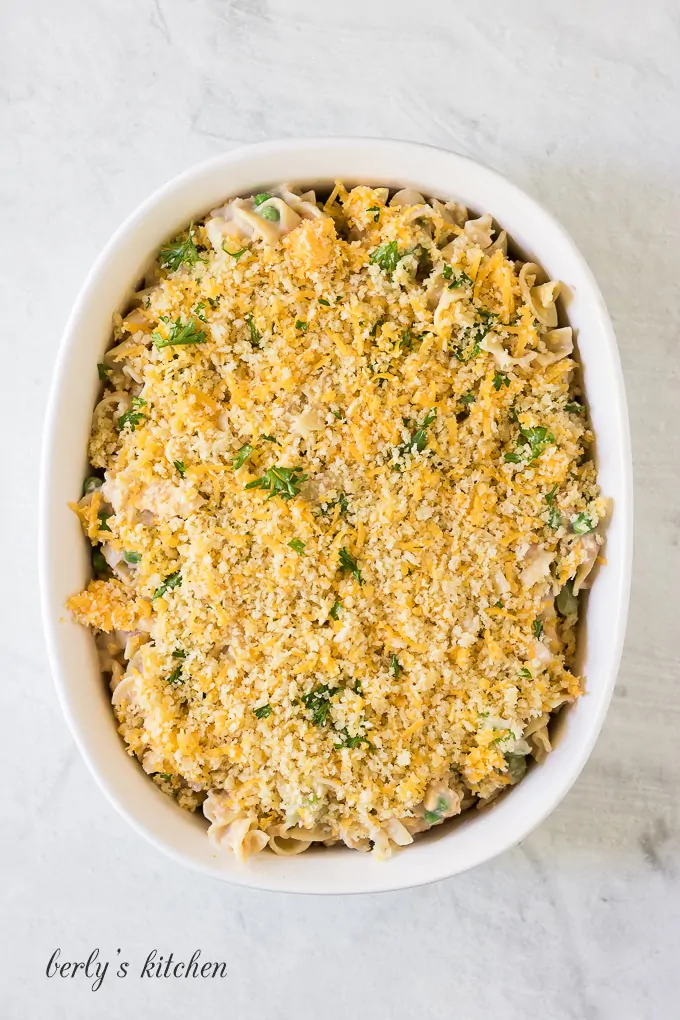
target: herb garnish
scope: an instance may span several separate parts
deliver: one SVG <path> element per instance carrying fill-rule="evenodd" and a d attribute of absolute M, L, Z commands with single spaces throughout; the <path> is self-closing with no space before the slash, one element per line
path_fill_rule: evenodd
<path fill-rule="evenodd" d="M 464 363 L 474 359 L 480 353 L 482 341 L 493 327 L 497 314 L 484 309 L 479 309 L 478 314 L 480 321 L 472 326 L 465 327 L 460 337 L 461 342 L 452 348 L 452 353 L 457 360 Z"/>
<path fill-rule="evenodd" d="M 529 669 L 524 667 L 519 670 L 519 676 L 523 678 L 531 679 L 532 675 Z"/>
<path fill-rule="evenodd" d="M 312 722 L 318 726 L 325 726 L 327 722 L 331 697 L 339 691 L 339 687 L 330 687 L 327 685 L 318 685 L 313 690 L 302 696 L 301 700 L 307 710 L 312 713 Z"/>
<path fill-rule="evenodd" d="M 186 651 L 178 647 L 170 654 L 173 659 L 177 659 L 184 660 L 187 655 Z"/>
<path fill-rule="evenodd" d="M 252 346 L 256 348 L 259 347 L 262 336 L 256 328 L 253 317 L 251 313 L 245 313 L 244 319 L 248 325 L 250 334 L 249 339 Z"/>
<path fill-rule="evenodd" d="M 526 428 L 520 424 L 520 435 L 517 440 L 517 452 L 504 454 L 505 462 L 515 463 L 530 462 L 536 460 L 548 446 L 555 442 L 555 436 L 543 426 L 530 427 Z"/>
<path fill-rule="evenodd" d="M 390 660 L 389 671 L 395 678 L 399 677 L 401 673 L 403 668 L 400 663 L 396 655 L 397 654 L 393 654 Z"/>
<path fill-rule="evenodd" d="M 272 706 L 268 703 L 263 705 L 258 708 L 254 709 L 254 715 L 259 719 L 267 718 L 271 715 L 272 711 Z"/>
<path fill-rule="evenodd" d="M 510 383 L 509 377 L 504 373 L 500 372 L 496 372 L 492 382 L 495 390 L 499 391 L 504 384 L 505 387 L 509 387 Z"/>
<path fill-rule="evenodd" d="M 186 468 L 183 460 L 174 460 L 173 465 L 176 469 L 182 478 L 186 475 Z"/>
<path fill-rule="evenodd" d="M 146 415 L 138 410 L 138 408 L 146 405 L 146 401 L 140 397 L 133 397 L 131 401 L 131 408 L 119 416 L 117 423 L 118 429 L 122 431 L 127 426 L 129 426 L 130 431 L 134 431 L 137 426 L 146 419 Z"/>
<path fill-rule="evenodd" d="M 535 618 L 532 624 L 532 630 L 535 637 L 540 640 L 543 634 L 544 628 L 544 624 L 539 618 Z"/>
<path fill-rule="evenodd" d="M 555 496 L 559 486 L 556 484 L 549 492 L 545 494 L 545 500 L 548 505 L 549 509 L 547 520 L 546 522 L 553 530 L 557 530 L 561 526 L 562 520 L 562 516 L 559 510 L 555 505 Z"/>
<path fill-rule="evenodd" d="M 295 551 L 298 555 L 303 556 L 306 544 L 298 538 L 294 538 L 287 543 L 289 547 Z"/>
<path fill-rule="evenodd" d="M 123 554 L 124 561 L 128 564 L 137 564 L 141 561 L 142 555 L 141 553 L 133 551 L 129 551 L 125 550 Z"/>
<path fill-rule="evenodd" d="M 318 303 L 325 306 L 330 307 L 330 302 L 324 298 L 318 298 Z"/>
<path fill-rule="evenodd" d="M 152 339 L 157 349 L 162 349 L 169 346 L 192 345 L 206 342 L 207 337 L 205 332 L 198 329 L 195 322 L 192 318 L 188 319 L 183 325 L 179 316 L 172 325 L 168 337 L 164 339 L 158 331 L 152 332 Z"/>
<path fill-rule="evenodd" d="M 182 263 L 186 263 L 189 267 L 193 267 L 198 261 L 205 262 L 206 258 L 200 255 L 193 239 L 195 232 L 194 226 L 192 221 L 186 238 L 182 240 L 180 235 L 171 243 L 161 248 L 159 255 L 161 268 L 177 271 Z"/>
<path fill-rule="evenodd" d="M 273 436 L 268 434 L 260 434 L 260 438 L 264 441 L 268 442 L 273 443 L 280 446 L 281 445 L 277 439 Z"/>
<path fill-rule="evenodd" d="M 417 429 L 408 440 L 397 448 L 397 452 L 401 455 L 408 453 L 421 452 L 425 450 L 427 443 L 427 430 L 434 421 L 436 417 L 436 409 L 432 408 L 427 414 Z"/>
<path fill-rule="evenodd" d="M 232 469 L 235 471 L 241 468 L 246 461 L 254 451 L 255 447 L 246 443 L 239 449 L 237 453 L 232 459 Z"/>
<path fill-rule="evenodd" d="M 584 405 L 576 401 L 572 401 L 564 404 L 564 410 L 569 413 L 582 413 L 584 410 Z"/>
<path fill-rule="evenodd" d="M 463 404 L 468 406 L 475 402 L 475 395 L 469 391 L 459 397 L 459 402 Z"/>
<path fill-rule="evenodd" d="M 304 321 L 298 319 L 295 323 L 295 328 L 301 330 L 302 332 L 306 332 L 308 328 L 308 323 Z"/>
<path fill-rule="evenodd" d="M 205 301 L 202 301 L 197 304 L 193 310 L 193 314 L 202 322 L 207 322 L 204 312 L 205 306 Z"/>
<path fill-rule="evenodd" d="M 106 365 L 105 363 L 98 363 L 97 367 L 98 371 L 98 376 L 100 381 L 105 382 L 108 380 L 108 376 L 111 371 L 111 366 Z"/>
<path fill-rule="evenodd" d="M 407 253 L 400 254 L 395 240 L 381 245 L 375 249 L 369 257 L 369 263 L 378 265 L 383 272 L 385 272 L 391 281 L 392 275 L 399 262 Z"/>
<path fill-rule="evenodd" d="M 375 223 L 379 222 L 380 212 L 380 207 L 377 206 L 367 207 L 367 212 L 374 212 L 375 214 L 373 218 Z"/>
<path fill-rule="evenodd" d="M 571 526 L 574 533 L 581 535 L 587 534 L 594 531 L 595 527 L 590 516 L 583 512 L 580 512 L 574 519 Z"/>
<path fill-rule="evenodd" d="M 167 681 L 171 686 L 178 686 L 184 683 L 184 680 L 182 676 L 182 665 L 180 664 L 173 671 L 168 678 Z"/>
<path fill-rule="evenodd" d="M 341 492 L 339 496 L 336 499 L 328 501 L 324 501 L 321 508 L 321 514 L 326 517 L 336 506 L 340 506 L 340 513 L 345 514 L 349 508 L 349 502 L 344 492 Z"/>
<path fill-rule="evenodd" d="M 361 572 L 355 559 L 350 554 L 346 547 L 342 547 L 339 552 L 339 561 L 338 570 L 344 574 L 349 571 L 356 579 L 360 586 L 364 584 L 362 577 Z"/>
<path fill-rule="evenodd" d="M 246 245 L 237 251 L 235 252 L 230 251 L 226 246 L 226 242 L 222 242 L 222 250 L 227 254 L 231 256 L 237 262 L 246 252 L 250 250 L 250 245 Z"/>
<path fill-rule="evenodd" d="M 152 597 L 152 601 L 165 595 L 169 591 L 180 587 L 182 583 L 182 576 L 180 571 L 176 571 L 167 577 L 155 591 Z"/>
<path fill-rule="evenodd" d="M 258 488 L 270 491 L 267 501 L 278 495 L 285 500 L 290 500 L 300 493 L 300 483 L 306 480 L 308 476 L 302 473 L 300 467 L 287 468 L 276 465 L 267 470 L 264 475 L 246 484 L 244 489 L 253 489 Z"/>
<path fill-rule="evenodd" d="M 358 734 L 351 736 L 348 731 L 347 726 L 341 731 L 336 731 L 336 736 L 340 738 L 338 742 L 334 744 L 334 749 L 340 749 L 344 748 L 353 749 L 363 744 L 367 745 L 369 749 L 374 750 L 374 746 L 368 738 L 363 734 Z"/>
<path fill-rule="evenodd" d="M 329 615 L 333 620 L 337 621 L 339 618 L 340 611 L 342 608 L 342 602 L 336 600 L 330 610 Z"/>

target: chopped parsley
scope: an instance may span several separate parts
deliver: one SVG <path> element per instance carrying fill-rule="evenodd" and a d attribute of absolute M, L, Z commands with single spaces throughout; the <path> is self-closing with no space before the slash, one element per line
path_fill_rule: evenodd
<path fill-rule="evenodd" d="M 385 319 L 381 317 L 376 320 L 376 321 L 370 331 L 370 336 L 373 337 L 377 336 L 377 332 L 380 327 L 385 323 Z"/>
<path fill-rule="evenodd" d="M 253 200 L 256 208 L 273 197 L 270 193 L 265 192 L 256 194 Z"/>
<path fill-rule="evenodd" d="M 477 357 L 481 350 L 481 342 L 493 327 L 497 314 L 484 309 L 478 309 L 479 321 L 472 326 L 465 327 L 460 337 L 461 342 L 453 347 L 452 352 L 455 358 L 460 362 L 465 363 Z"/>
<path fill-rule="evenodd" d="M 262 334 L 260 334 L 255 325 L 253 317 L 251 313 L 246 313 L 244 318 L 249 328 L 249 339 L 252 346 L 256 348 L 260 346 L 260 342 L 262 339 Z"/>
<path fill-rule="evenodd" d="M 553 530 L 557 530 L 561 526 L 562 520 L 562 516 L 559 510 L 555 505 L 555 496 L 559 486 L 556 484 L 544 497 L 549 509 L 546 522 Z"/>
<path fill-rule="evenodd" d="M 300 484 L 309 477 L 301 472 L 301 467 L 288 468 L 275 465 L 266 471 L 264 475 L 246 484 L 245 489 L 261 489 L 270 491 L 267 501 L 279 495 L 283 500 L 290 500 L 300 493 Z"/>
<path fill-rule="evenodd" d="M 173 465 L 176 469 L 182 478 L 186 475 L 186 468 L 183 460 L 174 460 Z"/>
<path fill-rule="evenodd" d="M 281 445 L 275 437 L 271 435 L 267 434 L 260 434 L 260 438 L 264 441 L 276 444 L 277 445 Z"/>
<path fill-rule="evenodd" d="M 402 455 L 406 453 L 423 452 L 427 445 L 427 430 L 435 420 L 436 416 L 436 409 L 432 408 L 427 414 L 417 429 L 407 441 L 398 447 L 398 453 Z"/>
<path fill-rule="evenodd" d="M 500 372 L 496 372 L 492 382 L 495 390 L 499 391 L 504 384 L 505 387 L 509 387 L 510 383 L 509 377 L 504 373 Z"/>
<path fill-rule="evenodd" d="M 138 564 L 142 558 L 142 554 L 138 552 L 125 550 L 123 554 L 124 561 L 128 564 Z"/>
<path fill-rule="evenodd" d="M 341 547 L 339 554 L 339 561 L 338 570 L 343 573 L 350 572 L 361 586 L 363 583 L 361 572 L 355 559 L 350 554 L 346 547 Z"/>
<path fill-rule="evenodd" d="M 268 703 L 254 709 L 254 714 L 258 719 L 262 719 L 267 718 L 271 715 L 272 711 L 272 706 Z"/>
<path fill-rule="evenodd" d="M 569 413 L 574 413 L 578 414 L 584 412 L 584 406 L 580 403 L 576 401 L 572 401 L 565 404 L 564 410 Z"/>
<path fill-rule="evenodd" d="M 98 363 L 97 367 L 99 380 L 103 382 L 106 382 L 111 371 L 111 367 L 103 363 Z"/>
<path fill-rule="evenodd" d="M 254 451 L 255 447 L 246 443 L 239 449 L 236 455 L 232 459 L 232 469 L 235 471 L 241 468 Z"/>
<path fill-rule="evenodd" d="M 357 678 L 354 684 L 352 689 L 355 693 L 359 695 L 363 695 L 363 690 L 361 678 Z"/>
<path fill-rule="evenodd" d="M 519 670 L 519 676 L 523 678 L 530 679 L 532 678 L 532 673 L 528 668 L 524 667 Z"/>
<path fill-rule="evenodd" d="M 193 318 L 188 319 L 186 323 L 182 323 L 179 316 L 172 325 L 168 337 L 164 338 L 157 330 L 152 333 L 152 339 L 157 349 L 162 349 L 169 346 L 178 346 L 199 344 L 206 342 L 207 337 L 205 332 L 198 329 Z"/>
<path fill-rule="evenodd" d="M 171 653 L 172 658 L 175 659 L 184 660 L 187 655 L 186 651 L 178 647 Z"/>
<path fill-rule="evenodd" d="M 532 631 L 536 639 L 540 640 L 543 634 L 544 630 L 544 624 L 539 618 L 535 618 L 532 624 Z"/>
<path fill-rule="evenodd" d="M 513 453 L 507 453 L 503 456 L 506 462 L 515 463 L 531 462 L 537 459 L 549 445 L 555 442 L 555 436 L 543 426 L 525 428 L 520 423 L 520 434 L 517 440 L 517 451 Z"/>
<path fill-rule="evenodd" d="M 400 663 L 396 655 L 397 654 L 393 654 L 390 660 L 389 671 L 395 678 L 399 677 L 401 673 L 403 668 Z"/>
<path fill-rule="evenodd" d="M 178 686 L 185 682 L 182 676 L 182 666 L 180 663 L 173 671 L 168 678 L 167 681 L 171 686 Z"/>
<path fill-rule="evenodd" d="M 207 322 L 204 312 L 205 308 L 205 303 L 206 302 L 202 301 L 197 304 L 193 310 L 193 314 L 202 322 Z"/>
<path fill-rule="evenodd" d="M 205 257 L 201 256 L 194 242 L 195 229 L 192 221 L 189 228 L 186 238 L 182 239 L 180 234 L 173 242 L 160 248 L 159 258 L 161 267 L 175 273 L 184 262 L 191 268 L 198 262 L 203 262 L 207 261 Z"/>
<path fill-rule="evenodd" d="M 219 295 L 215 298 L 209 297 L 207 299 L 210 306 L 214 309 L 218 306 L 221 299 L 221 295 Z"/>
<path fill-rule="evenodd" d="M 298 538 L 294 538 L 287 543 L 289 547 L 295 551 L 298 555 L 303 556 L 306 544 Z"/>
<path fill-rule="evenodd" d="M 331 306 L 329 301 L 324 298 L 318 298 L 318 303 L 327 307 Z"/>
<path fill-rule="evenodd" d="M 226 242 L 223 242 L 222 246 L 222 250 L 227 254 L 231 256 L 237 262 L 246 252 L 250 250 L 250 245 L 247 245 L 235 252 L 230 251 L 226 246 Z"/>
<path fill-rule="evenodd" d="M 298 319 L 295 323 L 295 328 L 302 331 L 302 332 L 306 332 L 308 328 L 308 323 L 304 321 Z"/>
<path fill-rule="evenodd" d="M 375 223 L 379 223 L 380 211 L 380 207 L 376 206 L 371 206 L 373 207 L 368 207 L 367 212 L 371 212 L 375 213 L 373 219 Z"/>
<path fill-rule="evenodd" d="M 332 619 L 336 621 L 339 619 L 340 611 L 342 608 L 342 602 L 336 600 L 330 610 L 329 615 Z"/>
<path fill-rule="evenodd" d="M 344 421 L 344 415 L 342 411 L 338 411 L 334 410 L 331 408 L 331 412 L 333 415 L 337 420 Z"/>
<path fill-rule="evenodd" d="M 327 722 L 330 708 L 330 698 L 339 691 L 339 687 L 330 687 L 327 685 L 318 685 L 306 694 L 302 696 L 301 700 L 307 710 L 312 713 L 312 722 L 318 726 L 325 726 Z"/>
<path fill-rule="evenodd" d="M 321 511 L 322 515 L 325 516 L 329 515 L 336 506 L 339 506 L 341 514 L 345 514 L 349 508 L 349 503 L 347 497 L 344 492 L 341 492 L 339 496 L 334 500 L 326 501 L 322 504 Z"/>
<path fill-rule="evenodd" d="M 582 512 L 577 515 L 572 522 L 572 529 L 575 534 L 583 535 L 592 532 L 595 527 L 590 516 Z"/>
<path fill-rule="evenodd" d="M 464 283 L 472 285 L 473 281 L 471 279 L 465 272 L 461 271 L 454 274 L 453 266 L 445 265 L 442 271 L 442 278 L 450 282 L 449 289 L 456 289 Z"/>
<path fill-rule="evenodd" d="M 395 240 L 381 245 L 376 248 L 369 257 L 369 263 L 378 265 L 383 272 L 385 272 L 391 281 L 392 275 L 399 262 L 407 253 L 400 254 Z"/>
<path fill-rule="evenodd" d="M 176 571 L 167 577 L 155 591 L 152 597 L 152 601 L 165 595 L 169 591 L 180 587 L 182 583 L 181 571 Z"/>
<path fill-rule="evenodd" d="M 271 222 L 278 222 L 280 219 L 280 214 L 279 209 L 274 206 L 267 206 L 262 208 L 260 214 L 263 218 Z"/>
<path fill-rule="evenodd" d="M 171 781 L 173 777 L 171 774 L 165 773 L 154 773 L 154 775 L 156 775 L 160 778 L 167 781 Z"/>
<path fill-rule="evenodd" d="M 341 731 L 336 731 L 335 735 L 339 738 L 338 742 L 334 744 L 334 749 L 342 749 L 344 748 L 353 749 L 363 744 L 367 745 L 369 749 L 373 750 L 374 746 L 368 738 L 363 734 L 358 734 L 351 736 L 348 731 L 347 726 Z"/>
<path fill-rule="evenodd" d="M 475 402 L 475 395 L 469 391 L 459 397 L 459 402 L 468 406 Z"/>
<path fill-rule="evenodd" d="M 124 428 L 129 427 L 130 431 L 134 431 L 139 424 L 146 419 L 146 415 L 138 410 L 141 407 L 146 405 L 146 401 L 140 397 L 132 397 L 130 409 L 118 417 L 117 423 L 118 429 L 122 431 Z"/>

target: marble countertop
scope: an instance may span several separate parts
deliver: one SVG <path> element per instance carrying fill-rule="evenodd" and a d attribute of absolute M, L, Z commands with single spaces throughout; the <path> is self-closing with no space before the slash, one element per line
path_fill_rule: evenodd
<path fill-rule="evenodd" d="M 282 0 L 25 0 L 0 11 L 0 206 L 4 360 L 1 390 L 4 546 L 1 596 L 3 815 L 0 1013 L 4 1020 L 205 1016 L 210 1005 L 225 1017 L 339 1020 L 360 1015 L 394 1020 L 541 1016 L 553 1020 L 641 1020 L 678 1016 L 680 905 L 678 576 L 680 572 L 680 281 L 677 254 L 680 244 L 680 16 L 673 0 L 571 4 L 491 1 L 480 6 L 440 0 L 419 7 L 402 0 L 346 0 L 340 5 Z M 61 329 L 85 272 L 112 230 L 147 193 L 191 163 L 247 141 L 318 133 L 406 137 L 449 147 L 493 165 L 543 201 L 566 224 L 595 271 L 614 319 L 628 387 L 636 469 L 637 536 L 631 616 L 620 679 L 603 734 L 581 779 L 554 815 L 520 847 L 472 873 L 427 888 L 386 895 L 330 899 L 261 894 L 220 885 L 182 870 L 141 841 L 105 802 L 79 758 L 56 702 L 41 637 L 36 580 L 36 482 L 42 418 Z M 141 964 L 154 947 L 160 954 L 227 961 L 228 976 L 215 982 L 140 978 Z M 96 992 L 85 977 L 47 979 L 44 968 L 56 947 L 68 961 L 84 960 L 95 947 L 103 958 L 132 962 L 126 981 L 109 974 Z"/>

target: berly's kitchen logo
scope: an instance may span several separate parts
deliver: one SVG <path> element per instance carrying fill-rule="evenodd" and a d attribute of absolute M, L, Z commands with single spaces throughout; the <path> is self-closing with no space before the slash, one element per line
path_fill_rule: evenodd
<path fill-rule="evenodd" d="M 111 966 L 111 973 L 120 979 L 127 977 L 130 972 L 131 962 L 119 958 L 122 950 L 117 948 L 115 960 L 105 960 L 100 956 L 99 949 L 94 949 L 84 961 L 70 961 L 62 959 L 61 949 L 57 948 L 49 959 L 45 972 L 48 978 L 58 977 L 66 979 L 85 979 L 92 982 L 91 987 L 92 991 L 97 991 L 101 986 Z M 188 961 L 178 960 L 171 951 L 166 958 L 153 948 L 148 954 L 138 974 L 142 978 L 206 979 L 223 978 L 227 977 L 226 963 L 221 962 L 201 961 L 201 950 L 195 950 Z"/>

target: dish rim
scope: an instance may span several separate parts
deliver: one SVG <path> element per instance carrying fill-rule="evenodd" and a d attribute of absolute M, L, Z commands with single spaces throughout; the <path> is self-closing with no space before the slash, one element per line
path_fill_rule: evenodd
<path fill-rule="evenodd" d="M 633 497 L 631 445 L 625 388 L 614 331 L 602 296 L 587 262 L 562 224 L 535 199 L 497 171 L 466 156 L 422 143 L 395 140 L 351 138 L 284 139 L 242 146 L 193 165 L 152 192 L 116 229 L 94 262 L 81 287 L 64 328 L 55 365 L 44 424 L 40 474 L 38 554 L 42 616 L 50 666 L 57 691 L 58 699 L 76 744 L 98 786 L 118 812 L 138 832 L 169 857 L 200 872 L 243 886 L 271 891 L 338 894 L 387 891 L 418 886 L 445 879 L 479 865 L 506 851 L 528 836 L 555 809 L 578 778 L 591 753 L 606 717 L 619 669 L 627 622 L 632 566 L 633 534 Z M 594 303 L 598 329 L 606 343 L 613 374 L 609 380 L 616 394 L 611 413 L 616 416 L 617 450 L 622 487 L 614 510 L 621 524 L 623 560 L 614 616 L 615 625 L 609 637 L 610 653 L 606 685 L 595 715 L 591 718 L 587 738 L 574 748 L 550 799 L 534 812 L 531 822 L 500 845 L 482 849 L 473 860 L 459 867 L 450 862 L 406 880 L 389 881 L 390 861 L 377 866 L 385 873 L 379 876 L 369 867 L 364 881 L 333 889 L 332 854 L 327 851 L 329 876 L 326 882 L 301 880 L 299 874 L 281 881 L 288 869 L 281 863 L 276 881 L 256 869 L 224 870 L 201 862 L 182 851 L 148 825 L 114 791 L 76 719 L 68 679 L 69 664 L 60 646 L 59 624 L 50 596 L 55 583 L 52 555 L 55 540 L 50 523 L 53 479 L 59 460 L 54 440 L 61 415 L 69 355 L 78 341 L 78 325 L 90 300 L 120 247 L 165 199 L 216 169 L 234 167 L 260 157 L 293 158 L 303 153 L 363 151 L 367 158 L 378 149 L 394 156 L 395 180 L 399 180 L 399 156 L 407 151 L 412 155 L 444 154 L 451 164 L 451 191 L 455 191 L 455 164 L 472 169 L 505 190 L 509 196 L 529 205 L 549 224 L 563 246 L 578 263 Z M 310 171 L 309 180 L 319 177 Z"/>

